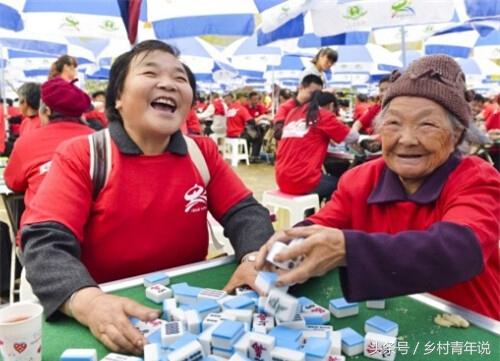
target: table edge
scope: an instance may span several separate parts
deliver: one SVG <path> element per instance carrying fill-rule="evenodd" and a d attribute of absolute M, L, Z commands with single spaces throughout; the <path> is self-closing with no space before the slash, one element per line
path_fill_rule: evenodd
<path fill-rule="evenodd" d="M 482 315 L 473 311 L 468 310 L 460 306 L 427 293 L 408 295 L 407 296 L 419 302 L 441 311 L 460 315 L 476 326 L 491 332 L 500 336 L 500 322 L 488 317 Z M 235 256 L 226 256 L 206 261 L 202 261 L 190 264 L 166 269 L 159 272 L 167 272 L 170 277 L 173 277 L 185 274 L 203 270 L 231 263 L 235 260 Z M 143 284 L 144 277 L 150 274 L 156 273 L 159 271 L 101 284 L 100 287 L 104 292 L 111 292 L 137 286 Z"/>

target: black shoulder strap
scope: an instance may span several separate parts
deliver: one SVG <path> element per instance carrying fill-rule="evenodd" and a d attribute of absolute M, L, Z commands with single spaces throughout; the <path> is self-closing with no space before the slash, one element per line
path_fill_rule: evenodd
<path fill-rule="evenodd" d="M 110 155 L 111 151 L 109 139 L 109 129 L 105 129 L 89 135 L 90 153 L 90 175 L 93 187 L 92 198 L 95 201 L 106 182 L 107 177 L 109 173 L 110 159 Z"/>

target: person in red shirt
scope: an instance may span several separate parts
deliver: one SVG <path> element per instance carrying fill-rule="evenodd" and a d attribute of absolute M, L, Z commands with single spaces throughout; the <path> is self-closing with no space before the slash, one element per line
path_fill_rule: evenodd
<path fill-rule="evenodd" d="M 39 118 L 40 94 L 40 84 L 32 82 L 24 83 L 18 90 L 19 102 L 19 108 L 23 115 L 23 119 L 20 126 L 19 131 L 19 136 L 26 134 L 33 130 L 42 127 L 40 116 Z"/>
<path fill-rule="evenodd" d="M 6 140 L 5 123 L 4 106 L 3 102 L 3 98 L 0 98 L 0 154 L 4 153 L 4 152 L 6 148 Z"/>
<path fill-rule="evenodd" d="M 102 129 L 107 127 L 109 123 L 105 114 L 105 91 L 97 91 L 92 94 L 92 102 L 93 110 L 89 111 L 84 114 L 85 119 L 93 129 L 98 130 Z"/>
<path fill-rule="evenodd" d="M 246 95 L 242 94 L 238 94 L 238 98 L 235 102 L 233 94 L 229 93 L 223 98 L 227 105 L 226 118 L 226 123 L 227 127 L 226 136 L 229 138 L 241 138 L 246 139 L 250 155 L 250 163 L 255 163 L 259 162 L 260 150 L 262 139 L 256 126 L 255 121 L 248 111 L 245 105 L 247 101 Z"/>
<path fill-rule="evenodd" d="M 92 133 L 92 129 L 82 123 L 81 115 L 90 106 L 90 99 L 86 94 L 71 83 L 66 82 L 60 78 L 53 78 L 42 85 L 31 83 L 24 84 L 19 91 L 22 111 L 27 114 L 26 108 L 31 110 L 34 106 L 38 107 L 40 100 L 40 89 L 43 103 L 40 109 L 40 115 L 44 120 L 45 126 L 32 129 L 17 140 L 14 146 L 4 173 L 4 178 L 7 186 L 16 193 L 25 193 L 24 200 L 26 207 L 30 203 L 47 173 L 50 168 L 51 161 L 57 147 L 64 141 L 73 137 Z M 24 224 L 25 214 L 23 214 L 20 225 Z"/>
<path fill-rule="evenodd" d="M 199 119 L 196 113 L 196 104 L 189 111 L 185 121 L 181 126 L 181 131 L 185 134 L 197 135 L 201 135 L 201 127 Z M 187 65 L 183 64 L 183 66 L 186 72 L 191 88 L 196 89 L 196 81 L 195 76 Z"/>
<path fill-rule="evenodd" d="M 330 93 L 323 93 L 318 90 L 312 94 L 310 101 L 302 105 L 298 105 L 288 113 L 283 130 L 283 134 L 278 146 L 275 167 L 276 180 L 280 190 L 285 193 L 294 194 L 299 194 L 317 193 L 321 201 L 329 199 L 338 182 L 337 177 L 322 173 L 322 166 L 325 159 L 329 141 L 353 143 L 357 140 L 357 133 L 351 132 L 349 128 L 336 118 L 332 112 L 320 107 L 331 103 L 334 96 Z M 303 97 L 301 93 L 308 90 L 300 89 L 298 97 Z M 326 102 L 321 99 L 328 99 Z"/>
<path fill-rule="evenodd" d="M 106 98 L 106 113 L 110 122 L 109 127 L 95 134 L 105 138 L 110 150 L 107 174 L 103 186 L 94 195 L 89 137 L 76 137 L 60 145 L 56 151 L 49 171 L 27 210 L 26 222 L 22 230 L 23 257 L 27 278 L 44 307 L 45 316 L 52 321 L 60 311 L 72 317 L 90 329 L 95 336 L 112 351 L 141 353 L 147 340 L 129 321 L 130 316 L 146 321 L 158 318 L 160 312 L 123 297 L 103 293 L 97 284 L 205 260 L 208 244 L 207 216 L 209 211 L 222 225 L 235 250 L 236 259 L 241 262 L 226 286 L 228 293 L 243 284 L 253 286 L 257 274 L 249 256 L 264 243 L 273 231 L 268 211 L 253 198 L 251 193 L 221 157 L 214 142 L 207 137 L 184 137 L 179 129 L 192 105 L 196 89 L 191 86 L 186 71 L 173 48 L 164 42 L 151 40 L 138 44 L 115 60 L 111 68 Z M 197 163 L 203 160 L 210 177 L 206 182 Z M 199 150 L 196 164 L 188 149 Z"/>
<path fill-rule="evenodd" d="M 205 133 L 206 135 L 211 133 L 206 131 L 210 129 L 213 133 L 225 135 L 226 133 L 226 106 L 220 97 L 219 93 L 212 93 L 211 96 L 212 100 L 208 106 L 203 112 L 198 114 L 198 118 L 202 121 L 208 122 L 212 121 L 210 127 L 206 126 Z"/>
<path fill-rule="evenodd" d="M 254 162 L 258 162 L 265 132 L 266 132 L 270 125 L 269 119 L 272 118 L 268 114 L 268 110 L 260 101 L 260 97 L 258 93 L 254 91 L 251 91 L 248 96 L 249 101 L 244 105 L 253 119 L 252 127 L 256 131 L 255 138 L 252 144 L 252 155 Z"/>
<path fill-rule="evenodd" d="M 355 107 L 354 105 L 353 116 L 354 120 L 357 120 L 361 118 L 371 106 L 369 102 L 368 101 L 368 97 L 364 94 L 360 93 L 356 95 Z"/>
<path fill-rule="evenodd" d="M 316 91 L 321 90 L 323 86 L 323 82 L 319 76 L 313 74 L 309 74 L 304 77 L 301 82 L 299 86 L 298 92 L 296 97 L 291 98 L 285 101 L 279 106 L 276 114 L 273 120 L 274 126 L 274 135 L 277 140 L 280 140 L 282 136 L 282 132 L 284 124 L 289 112 L 297 106 L 305 103 L 311 99 L 311 95 Z"/>
<path fill-rule="evenodd" d="M 365 134 L 373 134 L 373 122 L 377 115 L 380 113 L 382 100 L 389 86 L 389 76 L 383 78 L 378 82 L 379 93 L 378 102 L 370 106 L 365 113 L 358 118 L 353 124 L 352 129 Z"/>
<path fill-rule="evenodd" d="M 478 157 L 461 155 L 456 150 L 472 117 L 468 102 L 473 96 L 465 87 L 465 77 L 457 62 L 447 55 L 432 55 L 416 59 L 403 74 L 395 73 L 383 101 L 380 121 L 376 127 L 381 136 L 383 156 L 354 168 L 343 175 L 332 199 L 318 213 L 299 224 L 305 226 L 275 234 L 261 250 L 256 263 L 257 270 L 265 265 L 265 256 L 272 243 L 278 239 L 285 241 L 298 237 L 306 238 L 302 244 L 276 256 L 275 261 L 282 262 L 305 254 L 305 260 L 296 268 L 280 276 L 277 285 L 302 282 L 311 277 L 322 275 L 336 267 L 340 267 L 340 281 L 345 298 L 349 301 L 372 300 L 424 292 L 429 292 L 446 300 L 500 321 L 500 264 L 498 247 L 500 214 L 500 175 L 492 166 Z"/>
<path fill-rule="evenodd" d="M 496 169 L 500 172 L 500 110 L 498 110 L 489 116 L 485 123 L 485 127 L 487 131 L 488 137 L 494 142 L 488 150 L 490 156 Z"/>

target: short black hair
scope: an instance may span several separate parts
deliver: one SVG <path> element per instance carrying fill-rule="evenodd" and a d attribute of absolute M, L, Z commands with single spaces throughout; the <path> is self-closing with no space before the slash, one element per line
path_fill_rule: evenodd
<path fill-rule="evenodd" d="M 336 97 L 333 93 L 329 92 L 322 92 L 321 94 L 320 92 L 318 99 L 318 103 L 320 107 L 333 103 L 335 108 L 337 108 L 338 104 L 337 98 Z"/>
<path fill-rule="evenodd" d="M 319 76 L 312 74 L 308 74 L 303 78 L 301 82 L 301 86 L 305 88 L 309 86 L 309 85 L 313 83 L 318 85 L 323 86 L 323 82 L 321 78 Z"/>
<path fill-rule="evenodd" d="M 39 83 L 31 82 L 27 82 L 20 86 L 17 92 L 20 100 L 25 101 L 28 106 L 34 110 L 38 110 L 40 105 L 41 90 L 41 86 Z"/>
<path fill-rule="evenodd" d="M 473 101 L 484 103 L 486 102 L 486 98 L 481 95 L 482 94 L 476 93 L 475 92 L 473 99 Z"/>
<path fill-rule="evenodd" d="M 106 92 L 102 90 L 98 90 L 100 91 L 96 91 L 92 93 L 92 99 L 95 99 L 97 97 L 103 95 L 101 96 L 106 96 Z"/>
<path fill-rule="evenodd" d="M 192 100 L 192 104 L 193 106 L 196 102 L 197 87 L 196 80 L 194 73 L 191 70 L 186 64 L 182 63 L 183 66 L 186 72 L 188 79 L 188 81 L 192 90 L 193 95 Z"/>
<path fill-rule="evenodd" d="M 106 93 L 106 115 L 109 121 L 122 121 L 121 116 L 116 108 L 116 100 L 120 97 L 124 87 L 125 80 L 128 74 L 130 65 L 133 59 L 142 54 L 145 56 L 154 51 L 162 51 L 178 57 L 179 53 L 177 49 L 159 40 L 149 40 L 139 43 L 130 50 L 120 55 L 114 62 L 110 70 L 108 85 Z"/>
<path fill-rule="evenodd" d="M 316 64 L 320 56 L 327 56 L 330 61 L 334 64 L 337 62 L 338 58 L 338 52 L 333 49 L 327 47 L 319 50 L 315 57 L 310 61 L 314 64 Z"/>
<path fill-rule="evenodd" d="M 251 91 L 248 95 L 249 98 L 252 98 L 253 96 L 257 96 L 259 95 L 258 92 L 254 91 Z"/>
<path fill-rule="evenodd" d="M 368 100 L 368 99 L 367 95 L 362 93 L 358 93 L 356 96 L 357 100 L 360 102 L 367 102 Z"/>

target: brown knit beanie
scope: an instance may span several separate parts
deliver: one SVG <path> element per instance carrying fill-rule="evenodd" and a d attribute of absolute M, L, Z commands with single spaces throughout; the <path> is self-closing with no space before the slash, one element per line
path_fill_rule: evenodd
<path fill-rule="evenodd" d="M 465 76 L 457 62 L 447 55 L 431 55 L 419 58 L 411 63 L 406 71 L 402 74 L 398 71 L 393 72 L 390 79 L 391 83 L 383 99 L 382 107 L 386 106 L 394 98 L 400 96 L 412 96 L 423 97 L 435 101 L 457 117 L 457 119 L 467 128 L 472 115 L 468 102 L 472 100 L 474 92 L 466 90 L 465 80 Z"/>

